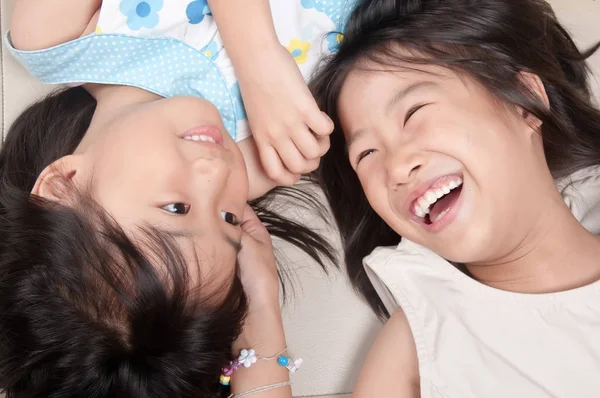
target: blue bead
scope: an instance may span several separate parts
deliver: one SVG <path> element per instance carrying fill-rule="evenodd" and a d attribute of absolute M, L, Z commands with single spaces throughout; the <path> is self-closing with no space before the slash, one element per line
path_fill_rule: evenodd
<path fill-rule="evenodd" d="M 280 366 L 287 366 L 289 362 L 289 360 L 285 355 L 284 357 L 283 355 L 278 357 L 277 361 Z"/>

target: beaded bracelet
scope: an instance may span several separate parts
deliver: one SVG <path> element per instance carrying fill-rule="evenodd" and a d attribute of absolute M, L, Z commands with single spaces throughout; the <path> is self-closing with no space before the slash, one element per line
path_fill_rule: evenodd
<path fill-rule="evenodd" d="M 258 393 L 268 391 L 273 389 L 285 387 L 290 385 L 292 384 L 288 381 L 284 381 L 286 382 L 282 382 L 269 385 L 265 386 L 258 387 L 253 389 L 236 395 L 232 394 L 229 395 L 228 398 L 240 398 L 252 395 Z"/>
<path fill-rule="evenodd" d="M 279 366 L 286 367 L 291 373 L 295 373 L 300 367 L 303 361 L 302 359 L 292 360 L 287 356 L 282 354 L 287 351 L 287 347 L 272 356 L 268 357 L 257 356 L 257 355 L 254 349 L 242 349 L 237 359 L 233 361 L 230 361 L 228 366 L 222 368 L 222 373 L 220 377 L 220 384 L 227 386 L 230 384 L 231 377 L 234 372 L 242 366 L 249 368 L 259 360 L 263 360 L 267 361 L 276 359 Z"/>

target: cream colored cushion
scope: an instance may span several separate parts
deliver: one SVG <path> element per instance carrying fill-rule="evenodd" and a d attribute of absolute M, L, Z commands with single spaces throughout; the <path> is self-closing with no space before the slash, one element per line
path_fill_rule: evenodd
<path fill-rule="evenodd" d="M 344 275 L 337 272 L 326 278 L 311 261 L 290 248 L 284 248 L 285 254 L 294 262 L 297 273 L 295 294 L 285 307 L 284 314 L 290 352 L 303 357 L 305 361 L 301 370 L 293 376 L 293 388 L 295 396 L 319 396 L 324 395 L 340 397 L 347 395 L 334 395 L 351 392 L 360 367 L 375 335 L 381 326 L 368 309 L 351 290 Z M 5 48 L 2 48 L 0 67 L 2 71 L 1 90 L 2 108 L 0 119 L 3 137 L 11 123 L 27 105 L 53 88 L 44 86 L 27 76 L 26 72 L 10 57 Z M 600 39 L 600 1 L 590 0 L 552 0 L 552 4 L 560 17 L 582 46 L 588 46 Z M 14 0 L 0 0 L 2 33 L 6 31 Z M 600 75 L 600 53 L 590 60 L 594 68 Z M 600 82 L 596 78 L 593 83 L 594 91 L 600 95 Z M 326 231 L 325 226 L 319 225 L 332 240 L 335 235 L 332 231 Z"/>

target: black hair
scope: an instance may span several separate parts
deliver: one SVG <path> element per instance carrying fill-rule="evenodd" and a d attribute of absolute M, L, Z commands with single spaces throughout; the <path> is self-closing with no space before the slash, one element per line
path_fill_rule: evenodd
<path fill-rule="evenodd" d="M 187 271 L 188 266 L 173 238 L 148 227 L 142 227 L 134 242 L 86 193 L 77 193 L 77 205 L 65 206 L 30 194 L 36 180 L 44 168 L 63 156 L 73 153 L 88 129 L 96 107 L 96 101 L 85 89 L 79 87 L 59 90 L 29 107 L 13 124 L 0 153 L 0 392 L 5 392 L 8 398 L 53 397 L 211 397 L 220 395 L 219 370 L 232 359 L 232 344 L 241 332 L 247 309 L 247 299 L 238 273 L 223 289 L 227 294 L 218 300 L 202 292 L 203 280 L 193 286 Z M 253 201 L 252 206 L 271 234 L 298 246 L 324 269 L 335 260 L 332 248 L 322 237 L 299 223 L 280 216 L 269 204 L 281 193 L 321 211 L 318 202 L 307 193 L 286 189 Z"/>
<path fill-rule="evenodd" d="M 588 83 L 588 69 L 585 60 L 599 48 L 600 42 L 584 53 L 579 50 L 546 1 L 539 0 L 363 0 L 352 14 L 338 52 L 325 63 L 312 82 L 311 87 L 318 104 L 334 121 L 335 129 L 331 136 L 331 149 L 322 159 L 317 176 L 329 202 L 342 238 L 346 265 L 352 284 L 381 318 L 389 315 L 370 282 L 362 265 L 362 259 L 378 246 L 396 245 L 401 239 L 372 209 L 350 164 L 337 110 L 340 92 L 349 73 L 368 64 L 394 68 L 432 64 L 447 67 L 478 82 L 503 103 L 520 108 L 542 121 L 541 133 L 547 162 L 554 177 L 559 178 L 589 166 L 600 164 L 600 113 L 593 104 Z M 530 92 L 519 77 L 520 71 L 538 75 L 545 87 L 550 103 L 549 110 L 541 100 Z"/>

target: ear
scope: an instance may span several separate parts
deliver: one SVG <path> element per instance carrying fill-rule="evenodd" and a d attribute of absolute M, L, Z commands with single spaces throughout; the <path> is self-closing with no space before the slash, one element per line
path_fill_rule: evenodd
<path fill-rule="evenodd" d="M 536 75 L 528 72 L 519 72 L 519 78 L 524 86 L 528 89 L 531 94 L 535 96 L 549 109 L 550 107 L 549 99 L 543 83 L 540 78 Z M 531 115 L 527 114 L 524 110 L 521 110 L 523 117 L 527 119 L 532 119 Z M 535 127 L 539 127 L 540 123 L 537 119 L 535 121 L 531 120 L 529 121 L 534 123 Z"/>
<path fill-rule="evenodd" d="M 48 166 L 44 169 L 36 181 L 31 193 L 37 196 L 53 201 L 65 204 L 70 205 L 73 198 L 73 185 L 80 180 L 83 174 L 83 160 L 81 155 L 69 155 L 59 159 Z"/>

